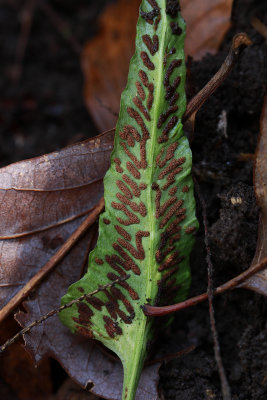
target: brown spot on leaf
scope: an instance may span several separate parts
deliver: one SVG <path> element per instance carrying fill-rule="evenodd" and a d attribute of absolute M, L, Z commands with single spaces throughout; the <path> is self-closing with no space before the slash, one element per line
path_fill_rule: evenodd
<path fill-rule="evenodd" d="M 172 31 L 173 34 L 178 36 L 181 35 L 182 31 L 183 30 L 179 27 L 178 23 L 177 23 L 173 21 L 170 22 L 170 27 Z"/>
<path fill-rule="evenodd" d="M 142 114 L 143 114 L 147 121 L 150 121 L 151 120 L 150 116 L 148 112 L 145 108 L 142 102 L 138 96 L 136 96 L 133 98 L 133 102 Z"/>
<path fill-rule="evenodd" d="M 192 226 L 190 226 L 185 229 L 186 234 L 192 234 L 194 231 L 195 233 L 196 227 Z"/>
<path fill-rule="evenodd" d="M 179 0 L 166 0 L 166 13 L 172 17 L 177 17 L 178 13 L 180 10 L 180 5 Z"/>
<path fill-rule="evenodd" d="M 113 160 L 115 164 L 115 168 L 118 173 L 122 173 L 123 171 L 123 170 L 120 165 L 121 164 L 121 160 L 118 158 L 114 158 L 114 160 Z"/>
<path fill-rule="evenodd" d="M 133 164 L 134 163 L 128 162 L 127 161 L 126 166 L 128 170 L 133 176 L 136 179 L 140 179 L 141 175 L 139 171 L 137 169 Z"/>
<path fill-rule="evenodd" d="M 145 44 L 150 52 L 150 53 L 152 56 L 155 55 L 158 50 L 159 46 L 159 39 L 157 35 L 154 35 L 152 40 L 150 36 L 146 34 L 142 36 L 142 39 Z"/>
<path fill-rule="evenodd" d="M 142 51 L 140 54 L 142 60 L 144 65 L 150 70 L 154 70 L 155 69 L 155 65 L 154 64 L 151 60 L 146 52 Z"/>
<path fill-rule="evenodd" d="M 113 321 L 110 317 L 106 316 L 103 316 L 103 320 L 104 320 L 105 324 L 104 326 L 108 334 L 111 338 L 115 338 L 116 335 L 120 335 L 122 334 L 122 330 L 118 325 L 117 323 Z"/>
<path fill-rule="evenodd" d="M 85 327 L 78 326 L 76 330 L 77 333 L 81 335 L 89 338 L 90 339 L 94 339 L 94 336 L 93 332 L 89 329 Z"/>
<path fill-rule="evenodd" d="M 115 225 L 115 228 L 120 235 L 125 239 L 129 241 L 131 240 L 131 236 L 128 232 L 118 225 Z"/>
<path fill-rule="evenodd" d="M 163 124 L 171 114 L 175 113 L 178 109 L 178 106 L 176 105 L 169 107 L 166 111 L 160 114 L 157 126 L 159 130 L 161 128 Z"/>
<path fill-rule="evenodd" d="M 127 186 L 122 181 L 118 180 L 116 182 L 117 187 L 121 190 L 128 199 L 132 199 L 133 197 L 132 193 L 131 192 Z"/>
<path fill-rule="evenodd" d="M 138 94 L 143 101 L 145 100 L 145 93 L 141 84 L 139 83 L 141 82 L 136 81 L 136 86 Z"/>
<path fill-rule="evenodd" d="M 183 187 L 182 190 L 183 193 L 187 193 L 189 191 L 189 187 L 187 185 Z"/>
<path fill-rule="evenodd" d="M 120 238 L 118 239 L 118 243 L 130 252 L 134 258 L 141 260 L 143 260 L 145 257 L 145 252 L 142 243 L 142 239 L 143 237 L 147 237 L 151 234 L 147 231 L 138 231 L 136 234 L 136 248 L 135 248 L 128 242 Z"/>
<path fill-rule="evenodd" d="M 158 139 L 158 143 L 160 144 L 168 141 L 168 134 L 173 127 L 177 124 L 178 120 L 178 118 L 177 116 L 173 116 L 164 129 L 162 134 Z"/>

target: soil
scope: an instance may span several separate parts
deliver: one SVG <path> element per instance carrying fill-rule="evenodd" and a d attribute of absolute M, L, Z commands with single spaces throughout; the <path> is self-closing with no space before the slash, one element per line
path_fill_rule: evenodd
<path fill-rule="evenodd" d="M 263 22 L 267 23 L 266 0 L 236 0 L 233 7 L 232 26 L 216 56 L 208 55 L 199 62 L 190 61 L 191 91 L 197 92 L 219 68 L 229 48 L 233 34 L 242 31 L 248 33 L 254 45 L 243 52 L 231 75 L 208 101 L 198 114 L 193 145 L 194 173 L 206 203 L 209 228 L 209 235 L 214 271 L 214 286 L 223 283 L 248 267 L 254 255 L 257 236 L 258 210 L 253 191 L 253 161 L 246 154 L 252 155 L 255 151 L 259 129 L 259 122 L 266 82 L 266 50 L 264 38 L 254 30 L 250 23 L 252 17 L 257 16 Z M 7 0 L 0 6 L 0 37 L 2 61 L 0 67 L 0 166 L 6 165 L 12 162 L 53 151 L 71 143 L 98 134 L 94 124 L 83 103 L 82 91 L 83 80 L 78 57 L 73 46 L 52 23 L 50 18 L 37 8 L 35 12 L 32 29 L 27 46 L 20 79 L 14 84 L 14 64 L 16 45 L 19 35 L 19 17 L 22 7 L 22 1 Z M 243 289 L 239 289 L 213 300 L 222 356 L 234 400 L 257 400 L 267 398 L 266 364 L 267 354 L 266 302 L 261 296 Z M 207 303 L 194 308 L 185 310 L 176 315 L 174 322 L 160 338 L 161 354 L 176 352 L 191 345 L 197 346 L 194 351 L 183 357 L 167 363 L 160 369 L 160 390 L 165 400 L 222 399 L 214 355 Z M 87 1 L 54 0 L 49 3 L 71 27 L 74 37 L 82 44 L 96 33 L 96 17 L 109 0 Z M 206 254 L 203 238 L 202 216 L 198 201 L 198 217 L 201 225 L 192 257 L 192 283 L 190 296 L 206 292 L 207 276 Z M 232 197 L 240 197 L 243 204 L 231 204 Z M 53 362 L 53 368 L 60 372 L 60 367 Z"/>

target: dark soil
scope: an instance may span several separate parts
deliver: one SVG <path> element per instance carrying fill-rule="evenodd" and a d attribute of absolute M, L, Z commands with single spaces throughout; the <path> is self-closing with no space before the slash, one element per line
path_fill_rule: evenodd
<path fill-rule="evenodd" d="M 218 54 L 214 56 L 209 55 L 199 62 L 192 62 L 190 67 L 192 81 L 189 85 L 197 92 L 219 68 L 229 48 L 232 36 L 239 31 L 246 31 L 253 41 L 253 46 L 243 52 L 231 75 L 210 99 L 198 114 L 193 145 L 194 171 L 207 206 L 211 250 L 214 267 L 214 285 L 222 283 L 241 272 L 249 266 L 254 254 L 257 235 L 258 211 L 253 192 L 253 162 L 241 154 L 254 154 L 259 130 L 259 122 L 266 82 L 266 49 L 263 38 L 250 25 L 251 17 L 256 16 L 267 24 L 266 0 L 235 0 L 233 9 L 232 26 Z M 0 81 L 0 165 L 5 165 L 15 161 L 46 153 L 96 134 L 96 129 L 83 103 L 82 90 L 83 81 L 78 57 L 70 43 L 66 41 L 40 9 L 36 10 L 32 30 L 22 66 L 22 74 L 18 83 L 14 84 L 10 67 L 14 62 L 14 56 L 19 33 L 19 15 L 23 2 L 7 0 L 0 7 L 1 30 L 0 35 L 1 50 Z M 215 313 L 223 361 L 231 388 L 233 399 L 256 400 L 267 398 L 266 360 L 267 353 L 266 303 L 262 297 L 246 290 L 239 289 L 214 300 Z M 185 400 L 221 399 L 220 383 L 213 354 L 213 345 L 207 303 L 185 310 L 176 315 L 174 323 L 160 339 L 162 354 L 174 352 L 195 344 L 196 350 L 184 357 L 170 362 L 161 368 L 160 390 L 166 400 L 176 399 Z M 61 17 L 70 24 L 75 38 L 82 44 L 96 32 L 96 17 L 108 0 L 88 1 L 54 0 L 50 2 Z M 203 239 L 203 227 L 201 224 L 192 258 L 192 284 L 190 296 L 206 292 L 207 276 L 206 254 Z M 232 197 L 241 199 L 243 204 L 231 204 Z M 201 209 L 198 208 L 198 219 L 202 221 Z M 222 126 L 219 122 L 224 119 L 228 123 Z"/>

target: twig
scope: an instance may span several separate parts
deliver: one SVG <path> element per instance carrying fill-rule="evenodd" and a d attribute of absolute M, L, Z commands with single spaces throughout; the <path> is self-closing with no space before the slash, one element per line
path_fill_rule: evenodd
<path fill-rule="evenodd" d="M 51 311 L 45 315 L 43 316 L 38 320 L 36 320 L 29 325 L 23 329 L 10 339 L 5 342 L 5 344 L 0 347 L 0 354 L 3 352 L 12 344 L 19 338 L 23 335 L 29 332 L 31 329 L 40 324 L 49 318 L 62 311 L 73 306 L 73 305 L 83 301 L 87 298 L 93 296 L 101 291 L 105 290 L 108 288 L 112 287 L 116 284 L 126 280 L 131 276 L 129 275 L 124 276 L 126 277 L 116 279 L 111 283 L 101 286 L 100 286 L 94 291 L 88 294 L 85 294 L 58 308 Z"/>
<path fill-rule="evenodd" d="M 256 17 L 253 17 L 251 21 L 251 24 L 258 33 L 260 33 L 267 41 L 267 26 L 261 21 Z"/>
<path fill-rule="evenodd" d="M 211 259 L 211 252 L 209 244 L 208 235 L 208 224 L 206 206 L 204 199 L 202 195 L 198 184 L 196 180 L 194 180 L 196 191 L 201 203 L 202 213 L 204 228 L 204 239 L 206 250 L 206 259 L 208 267 L 208 290 L 207 288 L 209 307 L 209 311 L 211 327 L 214 345 L 214 352 L 219 374 L 221 383 L 221 387 L 224 400 L 231 400 L 231 392 L 230 388 L 222 361 L 219 341 L 218 334 L 216 327 L 215 316 L 213 304 L 213 281 L 212 277 L 213 273 L 213 265 Z"/>
<path fill-rule="evenodd" d="M 62 260 L 75 244 L 77 241 L 95 221 L 98 217 L 104 207 L 104 200 L 105 199 L 101 198 L 96 206 L 93 210 L 88 216 L 75 231 L 60 248 L 50 259 L 29 281 L 0 311 L 0 323 L 5 319 L 14 308 L 18 306 L 23 299 L 29 294 L 32 289 L 36 287 L 47 274 Z"/>
<path fill-rule="evenodd" d="M 169 314 L 175 312 L 197 305 L 208 299 L 208 292 L 188 299 L 183 302 L 178 303 L 173 305 L 159 307 L 153 306 L 146 304 L 142 307 L 145 315 L 150 316 L 164 316 Z M 216 288 L 213 293 L 213 296 L 216 296 L 239 287 L 241 284 L 255 274 L 259 272 L 265 268 L 267 264 L 267 257 L 265 257 L 261 263 L 256 264 L 248 269 L 244 272 L 230 280 L 224 284 Z"/>
<path fill-rule="evenodd" d="M 253 43 L 245 33 L 240 33 L 235 35 L 233 39 L 231 48 L 224 62 L 218 71 L 197 95 L 189 102 L 185 113 L 183 117 L 183 123 L 190 119 L 191 116 L 196 113 L 210 96 L 222 83 L 227 77 L 231 71 L 238 56 L 243 48 L 251 45 Z"/>

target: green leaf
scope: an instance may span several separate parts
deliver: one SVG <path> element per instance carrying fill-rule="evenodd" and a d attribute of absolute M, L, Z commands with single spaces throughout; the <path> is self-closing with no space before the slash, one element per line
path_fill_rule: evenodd
<path fill-rule="evenodd" d="M 105 212 L 101 215 L 99 225 L 99 236 L 96 248 L 90 255 L 88 272 L 81 280 L 71 286 L 62 300 L 63 304 L 92 291 L 99 286 L 130 274 L 129 279 L 61 313 L 60 319 L 73 331 L 98 340 L 117 354 L 123 363 L 124 373 L 123 399 L 134 399 L 148 344 L 153 335 L 153 321 L 145 316 L 141 308 L 144 303 L 164 304 L 185 299 L 190 282 L 189 257 L 194 241 L 193 234 L 198 225 L 195 215 L 195 204 L 191 171 L 192 160 L 188 141 L 183 133 L 181 120 L 186 107 L 185 84 L 186 73 L 184 55 L 185 24 L 178 11 L 180 2 L 171 0 L 143 0 L 137 25 L 136 52 L 131 61 L 127 85 L 122 95 L 120 113 L 116 129 L 114 149 L 111 159 L 111 166 L 104 179 L 105 203 Z"/>

